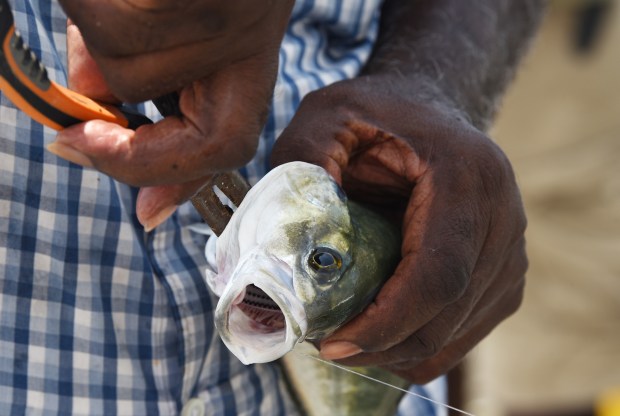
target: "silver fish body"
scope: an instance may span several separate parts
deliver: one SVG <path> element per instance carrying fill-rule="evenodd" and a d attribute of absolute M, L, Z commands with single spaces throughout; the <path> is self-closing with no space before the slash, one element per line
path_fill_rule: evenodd
<path fill-rule="evenodd" d="M 220 297 L 215 314 L 216 327 L 228 348 L 245 364 L 268 362 L 281 358 L 305 340 L 318 340 L 330 334 L 361 311 L 372 299 L 386 278 L 390 276 L 399 258 L 400 237 L 397 229 L 380 216 L 348 200 L 333 178 L 321 167 L 301 162 L 293 162 L 278 167 L 270 172 L 249 191 L 216 242 L 216 273 L 208 273 L 207 280 L 213 292 Z M 331 378 L 321 394 L 326 402 L 324 391 L 354 391 L 368 397 L 361 389 L 344 386 L 328 372 L 316 368 L 326 364 L 314 362 L 313 375 Z M 308 368 L 309 363 L 297 365 L 294 353 L 287 357 L 291 384 L 303 386 L 303 368 Z M 386 392 L 386 387 L 376 384 L 376 390 Z M 354 381 L 345 376 L 347 385 Z"/>
<path fill-rule="evenodd" d="M 318 353 L 312 344 L 302 343 L 291 353 L 282 358 L 285 374 L 297 401 L 306 415 L 311 416 L 322 416 L 326 415 L 341 416 L 387 416 L 395 414 L 403 394 L 402 389 L 408 388 L 409 383 L 397 376 L 377 367 L 356 367 L 344 369 L 316 359 Z"/>

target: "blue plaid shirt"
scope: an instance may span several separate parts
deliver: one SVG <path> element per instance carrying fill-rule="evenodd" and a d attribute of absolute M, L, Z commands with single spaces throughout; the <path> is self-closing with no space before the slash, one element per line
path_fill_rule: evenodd
<path fill-rule="evenodd" d="M 98 172 L 66 162 L 45 151 L 45 145 L 54 140 L 55 132 L 31 120 L 0 94 L 0 415 L 18 414 L 131 415 L 178 414 L 188 402 L 199 405 L 206 415 L 288 415 L 296 413 L 275 364 L 244 366 L 230 354 L 219 340 L 213 324 L 214 299 L 208 291 L 203 276 L 206 262 L 203 251 L 206 237 L 189 231 L 189 226 L 201 220 L 189 204 L 181 207 L 175 215 L 151 233 L 145 233 L 136 218 L 135 205 L 137 190 L 119 183 Z M 306 93 L 338 80 L 355 76 L 368 57 L 376 35 L 381 0 L 301 0 L 296 3 L 280 54 L 281 64 L 272 110 L 260 141 L 258 153 L 244 171 L 252 183 L 267 171 L 267 154 Z M 48 69 L 51 79 L 66 85 L 65 15 L 55 2 L 38 0 L 13 0 L 12 5 L 17 28 Z M 149 104 L 142 110 L 155 119 L 155 109 Z M 400 413 L 411 414 L 408 407 Z"/>

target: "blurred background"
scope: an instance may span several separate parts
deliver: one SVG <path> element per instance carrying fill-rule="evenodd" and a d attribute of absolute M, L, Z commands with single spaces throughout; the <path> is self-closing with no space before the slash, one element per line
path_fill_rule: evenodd
<path fill-rule="evenodd" d="M 620 4 L 616 1 L 555 0 L 551 2 L 540 32 L 506 96 L 491 134 L 512 160 L 523 195 L 529 223 L 527 234 L 530 265 L 524 301 L 520 310 L 491 334 L 467 359 L 461 370 L 462 408 L 479 416 L 600 415 L 620 415 L 620 406 L 612 411 L 605 399 L 614 396 L 620 402 L 620 315 Z"/>

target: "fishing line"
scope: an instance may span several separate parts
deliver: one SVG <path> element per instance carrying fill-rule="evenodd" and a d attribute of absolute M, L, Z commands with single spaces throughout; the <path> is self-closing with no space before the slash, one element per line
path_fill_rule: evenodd
<path fill-rule="evenodd" d="M 361 377 L 378 383 L 392 388 L 421 399 L 428 401 L 432 403 L 460 413 L 464 415 L 471 416 L 476 416 L 473 414 L 465 411 L 441 402 L 435 400 L 430 398 L 393 385 L 383 381 L 358 372 L 350 368 L 343 366 L 337 364 L 331 361 L 325 360 L 318 357 L 301 352 L 293 350 L 297 354 L 308 357 L 325 364 L 333 366 L 342 370 L 356 375 Z"/>

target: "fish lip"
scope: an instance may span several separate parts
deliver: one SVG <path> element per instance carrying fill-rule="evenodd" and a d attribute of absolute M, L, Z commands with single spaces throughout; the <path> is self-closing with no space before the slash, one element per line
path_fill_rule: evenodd
<path fill-rule="evenodd" d="M 273 361 L 283 356 L 294 348 L 296 344 L 303 341 L 307 332 L 306 314 L 302 303 L 295 295 L 292 285 L 292 279 L 288 273 L 288 279 L 274 278 L 274 271 L 258 270 L 250 274 L 235 277 L 237 284 L 228 286 L 222 295 L 215 312 L 215 324 L 223 341 L 230 351 L 244 364 L 262 363 Z M 249 285 L 254 285 L 263 291 L 277 304 L 283 314 L 285 321 L 285 329 L 266 334 L 250 327 L 254 321 L 242 312 L 238 305 L 238 299 L 244 296 L 246 289 Z"/>

